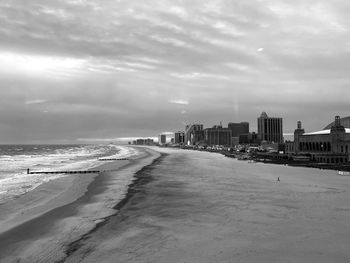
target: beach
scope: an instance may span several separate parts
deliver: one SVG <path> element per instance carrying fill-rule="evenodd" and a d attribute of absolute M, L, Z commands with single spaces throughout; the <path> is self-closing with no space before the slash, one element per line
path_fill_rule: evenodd
<path fill-rule="evenodd" d="M 62 199 L 56 207 L 1 234 L 0 262 L 7 262 L 350 262 L 350 255 L 347 246 L 350 239 L 350 223 L 348 219 L 350 212 L 350 177 L 338 176 L 335 171 L 240 161 L 215 153 L 159 148 L 148 149 L 143 147 L 142 154 L 123 166 L 95 177 L 88 185 L 86 192 L 76 200 Z M 115 195 L 119 194 L 117 178 L 124 173 L 133 173 L 135 176 L 123 193 L 123 198 L 116 203 Z M 61 191 L 66 194 L 67 189 Z"/>
<path fill-rule="evenodd" d="M 104 172 L 92 174 L 78 174 L 61 178 L 44 183 L 32 191 L 0 206 L 0 244 L 0 262 L 57 262 L 66 257 L 66 247 L 72 242 L 93 229 L 106 218 L 116 213 L 115 205 L 123 200 L 128 190 L 128 185 L 132 183 L 135 173 L 151 163 L 160 156 L 158 152 L 141 148 L 137 154 L 132 156 L 127 160 L 108 162 L 97 168 Z"/>
<path fill-rule="evenodd" d="M 135 194 L 117 215 L 113 217 L 104 225 L 75 244 L 77 249 L 71 253 L 65 262 L 350 262 L 350 253 L 347 247 L 350 235 L 348 216 L 350 212 L 350 178 L 337 176 L 333 171 L 244 162 L 226 158 L 219 154 L 177 150 L 161 150 L 168 154 L 155 166 L 143 171 L 143 177 L 151 177 L 143 184 L 137 185 Z"/>

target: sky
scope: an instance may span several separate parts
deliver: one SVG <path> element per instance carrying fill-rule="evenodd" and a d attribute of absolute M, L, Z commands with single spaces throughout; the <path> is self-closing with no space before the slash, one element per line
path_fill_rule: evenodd
<path fill-rule="evenodd" d="M 320 130 L 333 121 L 335 115 L 349 116 L 350 52 L 350 2 L 346 0 L 234 0 L 45 0 L 0 0 L 0 143 L 76 143 L 88 141 L 106 141 L 124 137 L 156 137 L 160 132 L 184 130 L 184 126 L 189 123 L 203 123 L 206 128 L 221 123 L 249 121 L 251 131 L 256 131 L 257 119 L 264 110 L 270 117 L 283 117 L 284 133 L 292 133 L 299 119 L 307 131 Z"/>

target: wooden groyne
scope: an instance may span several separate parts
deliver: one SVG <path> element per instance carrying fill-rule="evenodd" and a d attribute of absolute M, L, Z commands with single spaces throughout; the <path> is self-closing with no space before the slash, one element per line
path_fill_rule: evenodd
<path fill-rule="evenodd" d="M 97 160 L 102 161 L 117 161 L 126 160 L 130 160 L 127 158 L 100 158 Z"/>
<path fill-rule="evenodd" d="M 102 171 L 98 170 L 93 170 L 75 171 L 34 171 L 34 172 L 29 169 L 27 169 L 27 174 L 84 174 L 95 173 L 99 173 Z"/>
<path fill-rule="evenodd" d="M 30 171 L 29 167 L 27 170 L 27 174 L 82 174 L 95 173 L 99 173 L 102 171 L 98 170 L 93 170 L 75 171 Z M 98 161 L 120 161 L 129 160 L 128 158 L 99 158 Z"/>

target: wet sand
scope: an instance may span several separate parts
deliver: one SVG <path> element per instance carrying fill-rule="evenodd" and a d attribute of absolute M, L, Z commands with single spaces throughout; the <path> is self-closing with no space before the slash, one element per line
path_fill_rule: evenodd
<path fill-rule="evenodd" d="M 0 206 L 0 262 L 59 262 L 66 257 L 68 245 L 93 229 L 107 218 L 117 212 L 116 204 L 123 200 L 128 189 L 128 185 L 133 182 L 134 174 L 161 155 L 151 150 L 144 149 L 137 156 L 133 156 L 129 161 L 122 161 L 110 162 L 98 168 L 104 171 L 98 175 L 88 174 L 70 176 L 51 181 L 7 204 Z"/>
<path fill-rule="evenodd" d="M 74 244 L 74 248 L 65 262 L 226 262 L 350 262 L 350 252 L 347 247 L 350 239 L 350 177 L 342 177 L 331 171 L 257 163 L 252 164 L 231 159 L 212 153 L 170 150 L 165 150 L 168 154 L 156 164 L 143 170 L 139 176 L 147 179 L 133 186 L 133 194 L 119 212 L 104 224 Z"/>

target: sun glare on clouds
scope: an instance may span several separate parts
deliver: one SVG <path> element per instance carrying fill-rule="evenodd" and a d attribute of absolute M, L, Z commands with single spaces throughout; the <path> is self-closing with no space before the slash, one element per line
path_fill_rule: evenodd
<path fill-rule="evenodd" d="M 43 76 L 61 77 L 66 76 L 66 77 L 71 76 L 73 77 L 77 70 L 82 69 L 87 62 L 81 59 L 57 57 L 53 57 L 38 55 L 33 55 L 19 54 L 7 52 L 2 52 L 0 55 L 0 59 L 2 62 L 0 66 L 0 72 L 11 74 L 26 74 L 30 76 L 34 76 L 37 75 L 42 77 Z"/>

